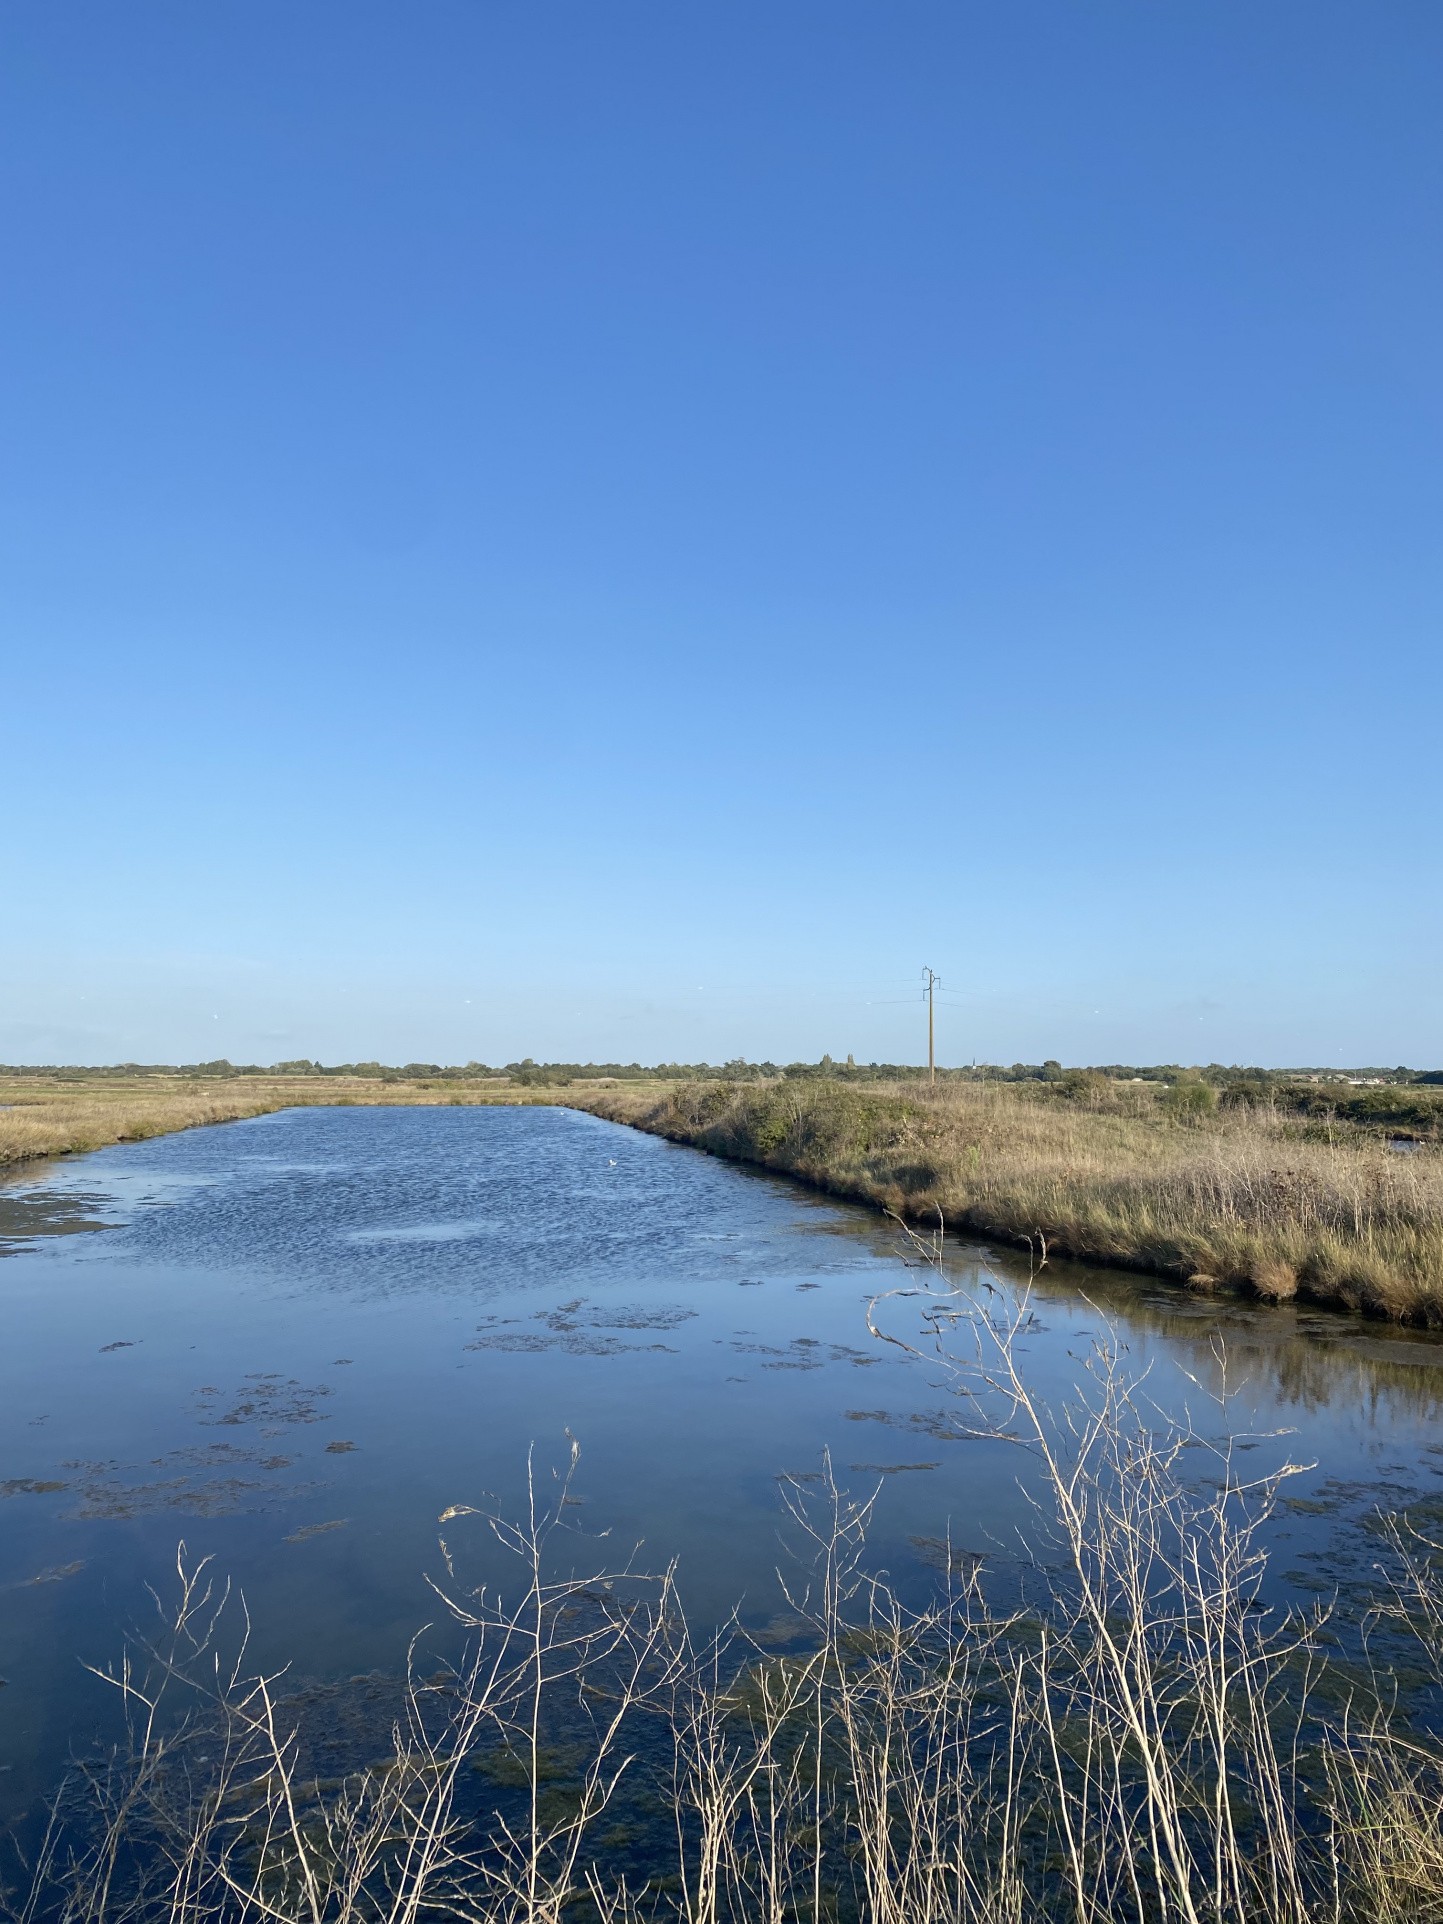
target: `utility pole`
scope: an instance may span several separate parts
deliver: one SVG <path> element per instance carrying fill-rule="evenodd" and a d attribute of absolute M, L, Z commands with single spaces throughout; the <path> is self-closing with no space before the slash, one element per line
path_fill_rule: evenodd
<path fill-rule="evenodd" d="M 936 988 L 942 986 L 940 980 L 929 966 L 924 969 L 924 991 L 928 1005 L 928 1062 L 929 1082 L 935 1083 L 935 1037 L 934 992 Z"/>

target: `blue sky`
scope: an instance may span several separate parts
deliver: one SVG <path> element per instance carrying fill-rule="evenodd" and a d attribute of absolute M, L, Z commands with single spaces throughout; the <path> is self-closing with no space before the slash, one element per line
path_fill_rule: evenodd
<path fill-rule="evenodd" d="M 0 563 L 7 830 L 0 852 L 0 1059 L 175 1059 L 919 1057 L 921 966 L 947 981 L 943 1060 L 1441 1062 L 1438 755 L 1443 293 L 1442 11 L 1419 4 L 1088 4 L 427 0 L 21 3 L 0 22 L 0 152 L 7 238 L 0 287 Z"/>

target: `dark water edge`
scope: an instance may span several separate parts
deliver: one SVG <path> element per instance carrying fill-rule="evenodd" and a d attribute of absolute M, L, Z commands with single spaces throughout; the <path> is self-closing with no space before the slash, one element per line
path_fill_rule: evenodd
<path fill-rule="evenodd" d="M 683 1596 L 700 1627 L 736 1608 L 759 1631 L 781 1619 L 778 1478 L 815 1478 L 823 1449 L 859 1493 L 881 1487 L 871 1550 L 908 1597 L 923 1601 L 934 1589 L 939 1539 L 981 1558 L 1001 1594 L 1016 1582 L 1026 1516 L 1014 1449 L 958 1435 L 943 1378 L 868 1338 L 864 1308 L 878 1292 L 915 1285 L 894 1230 L 870 1211 L 569 1109 L 377 1109 L 297 1110 L 106 1151 L 25 1174 L 0 1190 L 0 1723 L 0 1809 L 12 1817 L 42 1797 L 70 1753 L 107 1733 L 107 1700 L 81 1663 L 111 1660 L 185 1541 L 245 1589 L 260 1664 L 292 1663 L 296 1687 L 331 1694 L 350 1677 L 394 1678 L 413 1629 L 435 1615 L 438 1519 L 450 1506 L 521 1502 L 529 1447 L 543 1477 L 581 1440 L 577 1557 L 679 1561 Z M 1351 1621 L 1365 1609 L 1379 1550 L 1369 1519 L 1380 1507 L 1443 1516 L 1443 1344 L 1326 1310 L 1204 1300 L 1114 1272 L 1055 1262 L 1031 1281 L 1014 1255 L 952 1247 L 946 1261 L 957 1284 L 1032 1305 L 1021 1353 L 1029 1378 L 1054 1407 L 1075 1394 L 1081 1358 L 1110 1329 L 1164 1410 L 1247 1431 L 1256 1459 L 1307 1462 L 1273 1531 L 1275 1592 L 1288 1600 L 1340 1592 Z M 1234 1398 L 1224 1417 L 1208 1401 L 1227 1382 Z"/>

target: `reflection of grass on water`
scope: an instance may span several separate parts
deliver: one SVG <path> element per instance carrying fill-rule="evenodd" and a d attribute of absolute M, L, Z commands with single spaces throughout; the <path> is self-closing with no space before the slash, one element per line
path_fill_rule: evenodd
<path fill-rule="evenodd" d="M 1114 1311 L 1134 1330 L 1151 1334 L 1190 1354 L 1192 1367 L 1208 1384 L 1217 1382 L 1216 1347 L 1222 1336 L 1231 1373 L 1264 1381 L 1280 1403 L 1311 1411 L 1384 1405 L 1396 1412 L 1432 1420 L 1443 1413 L 1443 1351 L 1433 1331 L 1384 1328 L 1299 1304 L 1263 1307 L 1239 1301 L 1200 1300 L 1178 1292 L 1138 1288 L 1134 1282 L 1107 1278 L 1093 1270 L 1085 1276 L 1086 1297 L 1101 1311 Z M 1065 1264 L 1038 1271 L 1031 1284 L 1036 1298 L 1076 1300 L 1080 1286 Z"/>
<path fill-rule="evenodd" d="M 180 1599 L 160 1640 L 107 1677 L 126 1709 L 130 1739 L 112 1758 L 76 1771 L 35 1865 L 26 1918 L 124 1924 L 411 1924 L 425 1913 L 493 1924 L 680 1919 L 687 1924 L 1122 1924 L 1338 1924 L 1443 1917 L 1443 1745 L 1398 1697 L 1396 1657 L 1371 1670 L 1356 1637 L 1345 1654 L 1329 1614 L 1269 1608 L 1264 1529 L 1286 1497 L 1292 1466 L 1252 1473 L 1250 1455 L 1160 1419 L 1104 1338 L 1071 1409 L 1039 1404 L 1018 1360 L 1013 1323 L 942 1285 L 913 1290 L 931 1364 L 961 1392 L 961 1430 L 1011 1435 L 1026 1451 L 1037 1508 L 1025 1600 L 1003 1610 L 988 1599 L 984 1560 L 946 1537 L 913 1539 L 936 1582 L 932 1602 L 908 1607 L 865 1560 L 872 1497 L 851 1500 L 824 1469 L 787 1475 L 779 1486 L 797 1557 L 780 1613 L 763 1631 L 701 1642 L 687 1628 L 673 1573 L 593 1572 L 573 1518 L 576 1457 L 553 1478 L 533 1473 L 520 1520 L 455 1503 L 445 1511 L 436 1592 L 461 1642 L 441 1665 L 414 1655 L 408 1679 L 297 1693 L 248 1669 L 206 1567 L 179 1560 Z M 1394 1522 L 1383 1531 L 1394 1589 L 1378 1598 L 1424 1692 L 1443 1680 L 1443 1579 L 1432 1543 Z M 475 1532 L 506 1556 L 515 1585 L 475 1581 Z M 884 1301 L 871 1314 L 882 1340 L 916 1350 Z"/>

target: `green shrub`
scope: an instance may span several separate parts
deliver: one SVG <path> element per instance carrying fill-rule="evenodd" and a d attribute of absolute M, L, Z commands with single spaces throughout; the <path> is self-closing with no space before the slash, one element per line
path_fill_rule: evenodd
<path fill-rule="evenodd" d="M 1177 1120 L 1199 1119 L 1211 1114 L 1217 1105 L 1218 1098 L 1216 1089 L 1201 1080 L 1187 1079 L 1172 1083 L 1165 1091 L 1161 1099 L 1163 1108 Z"/>

